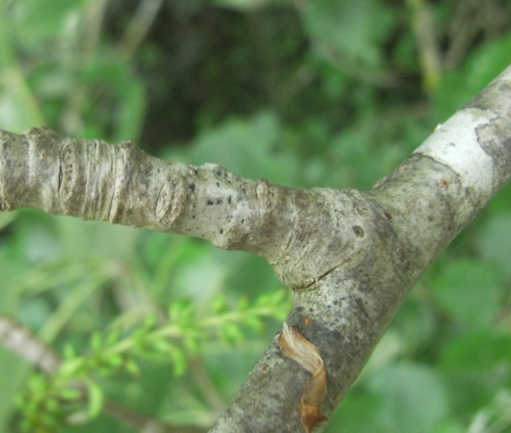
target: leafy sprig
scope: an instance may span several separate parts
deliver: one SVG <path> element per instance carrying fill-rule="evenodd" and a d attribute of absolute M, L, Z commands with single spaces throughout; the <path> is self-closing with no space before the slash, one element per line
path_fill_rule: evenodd
<path fill-rule="evenodd" d="M 168 362 L 173 365 L 175 376 L 182 376 L 186 371 L 189 357 L 200 355 L 203 342 L 219 340 L 231 345 L 244 341 L 251 333 L 263 333 L 266 320 L 272 318 L 282 322 L 290 306 L 290 300 L 286 291 L 282 289 L 262 295 L 251 303 L 247 297 L 241 297 L 234 308 L 230 308 L 225 297 L 221 295 L 212 300 L 210 312 L 200 318 L 195 304 L 185 300 L 174 302 L 169 306 L 164 323 L 158 323 L 157 314 L 148 315 L 141 325 L 128 332 L 116 326 L 105 332 L 94 332 L 89 339 L 88 353 L 84 355 L 78 354 L 71 345 L 65 347 L 62 362 L 59 369 L 51 374 L 38 373 L 33 375 L 19 401 L 24 415 L 22 430 L 26 432 L 47 433 L 56 431 L 66 425 L 86 422 L 101 413 L 105 400 L 105 394 L 100 381 L 121 373 L 127 373 L 136 377 L 141 373 L 140 360 L 145 359 Z"/>

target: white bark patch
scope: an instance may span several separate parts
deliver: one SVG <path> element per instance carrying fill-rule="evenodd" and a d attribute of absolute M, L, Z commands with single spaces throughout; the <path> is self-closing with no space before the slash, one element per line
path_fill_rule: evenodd
<path fill-rule="evenodd" d="M 487 154 L 478 141 L 477 129 L 491 122 L 493 118 L 487 111 L 472 108 L 459 111 L 445 123 L 437 126 L 434 133 L 414 152 L 431 157 L 438 162 L 451 168 L 459 177 L 462 187 L 471 191 L 481 198 L 487 200 L 491 197 L 493 178 L 493 162 L 491 156 Z"/>

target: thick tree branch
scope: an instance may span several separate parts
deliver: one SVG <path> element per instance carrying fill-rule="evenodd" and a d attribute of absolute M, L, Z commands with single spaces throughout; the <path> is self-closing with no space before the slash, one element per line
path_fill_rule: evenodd
<path fill-rule="evenodd" d="M 82 218 L 104 221 L 205 238 L 222 248 L 241 249 L 273 256 L 279 254 L 271 251 L 284 248 L 292 228 L 292 215 L 286 216 L 283 221 L 275 219 L 272 211 L 275 206 L 292 209 L 291 200 L 281 187 L 264 180 L 256 181 L 242 179 L 214 164 L 194 167 L 179 163 L 166 162 L 150 156 L 140 150 L 130 140 L 114 146 L 100 140 L 77 140 L 59 137 L 47 128 L 28 129 L 23 135 L 0 132 L 0 210 L 11 210 L 23 207 L 36 207 L 53 214 L 70 215 Z M 277 241 L 275 234 L 284 232 L 288 235 Z"/>
<path fill-rule="evenodd" d="M 280 280 L 293 289 L 293 308 L 285 322 L 291 330 L 286 337 L 308 343 L 283 342 L 278 335 L 211 432 L 297 432 L 320 431 L 348 390 L 409 290 L 433 260 L 507 181 L 511 174 L 511 68 L 509 68 L 464 108 L 443 125 L 399 167 L 367 193 L 314 188 L 309 190 L 283 188 L 265 180 L 251 181 L 234 176 L 217 165 L 207 164 L 199 168 L 161 161 L 146 155 L 128 141 L 116 147 L 97 140 L 91 141 L 60 139 L 47 129 L 33 129 L 20 136 L 4 132 L 0 137 L 0 209 L 9 210 L 27 206 L 38 207 L 52 213 L 66 214 L 207 238 L 220 247 L 250 251 L 263 256 L 273 265 Z M 309 392 L 311 370 L 306 368 L 313 353 L 321 356 L 326 374 L 326 394 L 312 404 L 318 411 L 312 422 L 304 422 L 303 403 Z M 297 347 L 298 355 L 282 347 Z"/>

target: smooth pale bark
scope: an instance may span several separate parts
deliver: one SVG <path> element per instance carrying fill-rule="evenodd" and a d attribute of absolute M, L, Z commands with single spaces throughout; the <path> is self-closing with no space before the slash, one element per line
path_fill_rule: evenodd
<path fill-rule="evenodd" d="M 266 258 L 281 281 L 293 290 L 293 307 L 286 320 L 287 337 L 277 336 L 210 432 L 290 432 L 321 431 L 357 376 L 403 300 L 421 274 L 511 176 L 511 68 L 508 68 L 466 106 L 445 123 L 390 175 L 380 180 L 370 192 L 313 188 L 308 190 L 283 188 L 266 180 L 254 181 L 240 178 L 213 164 L 196 167 L 158 160 L 142 152 L 131 141 L 114 146 L 98 140 L 61 139 L 47 129 L 32 129 L 21 135 L 0 133 L 0 210 L 8 211 L 23 207 L 36 207 L 50 212 L 205 238 L 222 248 L 250 251 Z M 315 367 L 326 370 L 326 390 L 311 381 Z M 303 411 L 307 404 L 319 412 L 309 425 L 304 420 Z"/>

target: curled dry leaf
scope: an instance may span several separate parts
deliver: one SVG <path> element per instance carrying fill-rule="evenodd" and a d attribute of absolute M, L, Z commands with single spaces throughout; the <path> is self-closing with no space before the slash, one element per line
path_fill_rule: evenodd
<path fill-rule="evenodd" d="M 319 352 L 315 345 L 305 338 L 294 328 L 284 323 L 282 333 L 279 339 L 279 346 L 283 354 L 291 358 L 312 374 L 311 378 L 305 385 L 300 404 L 300 415 L 302 423 L 307 433 L 311 433 L 316 424 L 327 419 L 321 412 L 321 406 L 326 395 L 327 387 L 327 379 L 323 361 Z"/>

